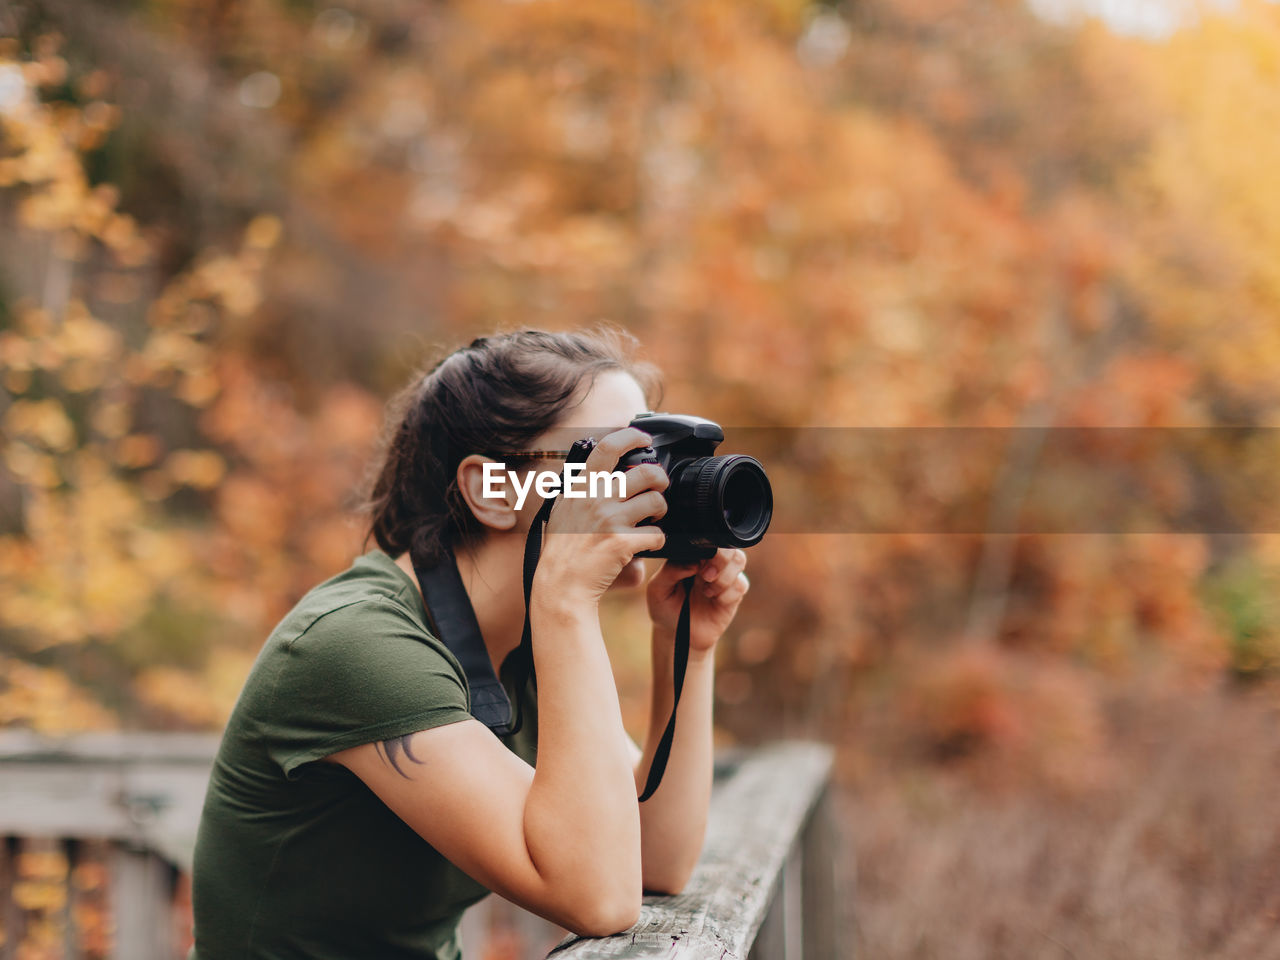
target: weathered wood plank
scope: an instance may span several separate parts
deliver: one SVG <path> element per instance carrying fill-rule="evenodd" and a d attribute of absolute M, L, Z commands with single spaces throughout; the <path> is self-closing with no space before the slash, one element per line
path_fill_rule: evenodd
<path fill-rule="evenodd" d="M 64 878 L 65 896 L 62 920 L 63 936 L 63 960 L 79 960 L 82 953 L 80 949 L 80 933 L 78 923 L 78 888 L 76 882 L 76 869 L 80 859 L 83 842 L 75 838 L 65 838 L 61 843 L 66 862 Z"/>
<path fill-rule="evenodd" d="M 785 896 L 784 877 L 780 876 L 763 919 L 748 953 L 748 960 L 788 960 L 785 956 L 786 951 L 784 905 Z"/>
<path fill-rule="evenodd" d="M 686 890 L 676 897 L 646 897 L 639 921 L 632 929 L 612 937 L 595 939 L 567 938 L 549 955 L 557 960 L 617 960 L 621 958 L 662 957 L 682 960 L 739 960 L 746 957 L 769 906 L 776 882 L 829 775 L 832 753 L 829 747 L 810 743 L 782 743 L 751 753 L 714 789 L 702 857 Z"/>
<path fill-rule="evenodd" d="M 219 738 L 201 735 L 87 734 L 64 739 L 45 738 L 23 731 L 0 733 L 0 834 L 114 840 L 155 850 L 177 866 L 189 870 L 204 794 Z"/>
<path fill-rule="evenodd" d="M 810 960 L 839 957 L 843 960 L 854 960 L 854 944 L 848 939 L 842 942 L 838 939 L 852 927 L 849 913 L 854 888 L 851 862 L 834 857 L 832 853 L 845 848 L 834 813 L 831 791 L 829 786 L 819 799 L 806 827 L 801 843 L 804 926 L 804 956 Z"/>
<path fill-rule="evenodd" d="M 118 844 L 113 847 L 111 855 L 111 894 L 114 923 L 114 943 L 112 954 L 113 960 L 172 960 L 174 952 L 173 940 L 174 926 L 172 912 L 173 875 L 171 866 L 149 852 Z"/>
<path fill-rule="evenodd" d="M 217 734 L 123 732 L 86 732 L 63 737 L 49 736 L 26 730 L 14 729 L 0 731 L 0 763 L 11 761 L 27 762 L 41 760 L 80 764 L 87 761 L 126 762 L 189 763 L 209 767 L 216 752 L 220 738 Z"/>
<path fill-rule="evenodd" d="M 18 881 L 19 857 L 22 849 L 23 841 L 21 837 L 12 835 L 3 837 L 0 847 L 0 908 L 3 912 L 4 943 L 2 957 L 6 960 L 15 960 L 19 944 L 23 935 L 23 915 L 14 896 L 14 888 Z"/>
<path fill-rule="evenodd" d="M 792 848 L 784 864 L 764 919 L 748 954 L 748 960 L 802 960 L 804 953 L 803 931 L 806 919 L 803 903 L 802 856 L 801 843 L 797 842 Z"/>

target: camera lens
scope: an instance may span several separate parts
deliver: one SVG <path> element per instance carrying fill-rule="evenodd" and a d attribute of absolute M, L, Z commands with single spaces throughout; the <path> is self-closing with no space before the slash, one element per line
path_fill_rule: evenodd
<path fill-rule="evenodd" d="M 725 484 L 723 495 L 723 516 L 726 523 L 738 536 L 749 537 L 762 520 L 768 521 L 765 511 L 771 508 L 771 493 L 763 474 L 743 469 L 737 469 L 732 472 Z"/>
<path fill-rule="evenodd" d="M 744 454 L 701 458 L 689 462 L 681 472 L 676 485 L 678 498 L 688 507 L 683 518 L 689 527 L 688 533 L 697 539 L 716 546 L 747 547 L 754 545 L 764 536 L 772 516 L 772 489 L 764 470 L 757 460 Z"/>

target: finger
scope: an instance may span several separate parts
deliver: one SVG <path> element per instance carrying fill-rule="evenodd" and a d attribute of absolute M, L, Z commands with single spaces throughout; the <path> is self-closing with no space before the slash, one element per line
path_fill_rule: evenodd
<path fill-rule="evenodd" d="M 741 600 L 748 591 L 750 585 L 745 574 L 739 573 L 727 587 L 714 593 L 709 592 L 714 585 L 708 585 L 706 591 L 709 598 L 713 599 L 718 603 L 726 606 L 735 604 Z"/>
<path fill-rule="evenodd" d="M 698 567 L 698 561 L 678 562 L 667 559 L 653 576 L 650 582 L 658 589 L 672 589 L 676 583 L 695 574 Z"/>
<path fill-rule="evenodd" d="M 736 582 L 738 577 L 742 575 L 742 571 L 745 564 L 745 556 L 733 556 L 714 582 L 706 584 L 706 592 L 708 596 L 715 596 L 723 592 Z M 741 555 L 741 550 L 736 552 Z"/>
<path fill-rule="evenodd" d="M 599 441 L 586 459 L 587 472 L 610 472 L 614 470 L 621 456 L 631 450 L 648 446 L 651 441 L 651 436 L 635 428 L 628 427 L 609 434 Z"/>
<path fill-rule="evenodd" d="M 699 579 L 706 582 L 714 581 L 718 576 L 728 555 L 728 548 L 718 548 L 716 554 L 702 562 L 698 575 Z"/>
<path fill-rule="evenodd" d="M 658 574 L 672 577 L 674 579 L 684 579 L 697 572 L 701 561 L 695 559 L 681 560 L 666 558 L 659 569 Z"/>
<path fill-rule="evenodd" d="M 649 518 L 657 520 L 666 514 L 668 507 L 666 500 L 660 492 L 651 490 L 608 507 L 618 523 L 626 527 L 634 527 Z"/>
<path fill-rule="evenodd" d="M 628 498 L 649 490 L 664 491 L 668 488 L 670 481 L 666 471 L 660 466 L 656 464 L 642 464 L 625 470 L 625 493 Z"/>
<path fill-rule="evenodd" d="M 746 556 L 744 550 L 721 548 L 717 555 L 701 573 L 702 578 L 711 586 L 719 584 L 721 589 L 729 584 L 745 568 Z"/>
<path fill-rule="evenodd" d="M 649 525 L 625 529 L 616 533 L 622 548 L 632 558 L 636 553 L 660 550 L 665 543 L 666 537 L 664 532 L 658 527 Z"/>

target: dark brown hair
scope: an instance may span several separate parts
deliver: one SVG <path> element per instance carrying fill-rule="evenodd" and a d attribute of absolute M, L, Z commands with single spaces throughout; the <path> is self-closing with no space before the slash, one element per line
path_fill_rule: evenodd
<path fill-rule="evenodd" d="M 550 428 L 579 400 L 601 372 L 620 369 L 636 377 L 654 407 L 660 394 L 660 377 L 652 365 L 634 360 L 635 338 L 611 327 L 598 327 L 588 331 L 565 333 L 524 330 L 478 338 L 419 373 L 390 401 L 377 469 L 373 472 L 363 506 L 370 519 L 365 545 L 372 536 L 383 551 L 393 557 L 407 551 L 433 565 L 444 556 L 444 551 L 475 539 L 483 530 L 463 500 L 456 481 L 458 465 L 467 455 L 527 449 L 532 440 Z"/>

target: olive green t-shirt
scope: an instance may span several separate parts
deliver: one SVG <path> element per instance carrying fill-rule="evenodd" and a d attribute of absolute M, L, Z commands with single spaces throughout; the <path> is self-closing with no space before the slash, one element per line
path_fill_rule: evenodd
<path fill-rule="evenodd" d="M 469 699 L 464 672 L 450 651 L 432 635 L 418 585 L 385 554 L 377 548 L 356 559 L 348 569 L 310 590 L 273 630 L 252 669 L 225 730 L 208 787 L 196 846 L 193 877 L 195 960 L 271 960 L 456 960 L 460 954 L 456 928 L 463 910 L 489 892 L 421 839 L 345 767 L 316 760 L 343 749 L 467 719 Z M 503 742 L 531 765 L 536 761 L 536 709 L 531 688 L 525 688 L 523 730 Z M 503 672 L 502 681 L 512 695 L 512 679 Z"/>

